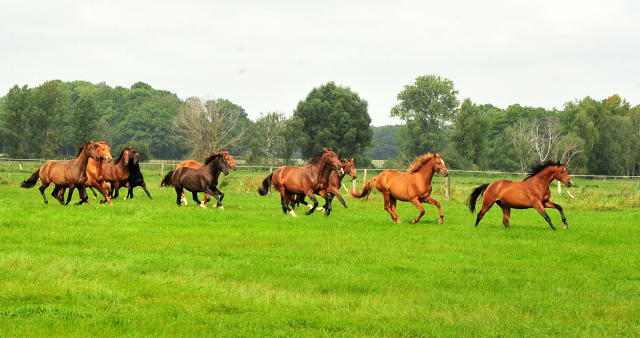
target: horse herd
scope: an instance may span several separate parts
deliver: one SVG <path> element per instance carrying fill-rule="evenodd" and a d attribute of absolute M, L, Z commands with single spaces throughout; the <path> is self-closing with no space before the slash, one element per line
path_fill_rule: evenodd
<path fill-rule="evenodd" d="M 140 152 L 124 146 L 119 157 L 114 161 L 105 142 L 86 142 L 78 150 L 76 158 L 66 162 L 48 161 L 20 185 L 24 188 L 32 188 L 39 180 L 43 183 L 39 189 L 46 203 L 45 189 L 53 182 L 54 190 L 51 195 L 64 205 L 69 205 L 74 189 L 78 189 L 81 199 L 76 205 L 89 202 L 85 187 L 98 189 L 104 198 L 101 203 L 111 203 L 111 198 L 117 197 L 120 187 L 128 187 L 127 197 L 133 197 L 134 186 L 141 186 L 151 199 L 139 167 Z M 325 148 L 313 156 L 304 166 L 282 166 L 264 179 L 258 188 L 258 193 L 262 196 L 267 195 L 272 187 L 280 193 L 282 211 L 296 217 L 295 207 L 300 204 L 308 205 L 309 209 L 305 214 L 310 215 L 316 210 L 324 210 L 325 216 L 329 216 L 332 210 L 331 202 L 336 196 L 346 209 L 346 204 L 340 193 L 341 182 L 346 174 L 356 179 L 356 172 L 353 160 L 344 159 L 340 161 L 337 154 L 331 148 Z M 573 185 L 564 163 L 547 160 L 531 166 L 525 179 L 521 181 L 498 180 L 492 183 L 479 186 L 472 191 L 467 201 L 470 212 L 475 213 L 476 200 L 483 195 L 483 205 L 476 219 L 476 226 L 491 207 L 496 204 L 503 210 L 503 225 L 510 228 L 510 209 L 535 208 L 548 223 L 552 229 L 556 230 L 545 210 L 549 208 L 557 209 L 561 215 L 564 228 L 569 228 L 561 206 L 550 201 L 550 184 L 555 179 L 569 186 Z M 439 223 L 443 224 L 444 216 L 440 203 L 431 196 L 432 188 L 431 183 L 435 172 L 448 177 L 449 172 L 443 159 L 437 154 L 423 154 L 408 171 L 386 170 L 365 182 L 361 192 L 353 191 L 349 193 L 356 198 L 368 198 L 374 187 L 383 195 L 384 207 L 394 222 L 402 223 L 396 213 L 397 200 L 411 202 L 421 212 L 410 224 L 418 222 L 425 213 L 422 203 L 434 204 L 438 209 L 440 216 Z M 173 186 L 176 192 L 176 203 L 188 205 L 183 190 L 190 191 L 195 202 L 203 208 L 213 195 L 217 202 L 215 206 L 224 209 L 222 202 L 224 195 L 217 187 L 219 175 L 237 169 L 236 164 L 227 151 L 208 156 L 202 164 L 189 160 L 183 162 L 165 175 L 160 186 Z M 325 198 L 325 206 L 319 207 L 316 194 Z M 197 192 L 205 192 L 204 201 L 198 199 Z M 63 194 L 68 188 L 68 195 L 65 203 Z M 305 201 L 308 196 L 312 204 Z"/>

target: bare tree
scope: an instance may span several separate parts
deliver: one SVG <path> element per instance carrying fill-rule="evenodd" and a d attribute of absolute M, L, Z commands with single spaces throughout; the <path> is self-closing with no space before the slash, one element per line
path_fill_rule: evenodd
<path fill-rule="evenodd" d="M 531 142 L 531 138 L 530 134 L 531 130 L 531 121 L 521 120 L 512 126 L 507 128 L 505 132 L 507 139 L 513 144 L 516 157 L 520 166 L 521 171 L 525 171 L 530 164 L 533 157 L 534 146 Z"/>
<path fill-rule="evenodd" d="M 183 140 L 192 150 L 190 154 L 190 158 L 203 158 L 212 153 L 217 153 L 224 149 L 229 147 L 241 140 L 244 134 L 244 129 L 232 137 L 231 134 L 238 121 L 240 115 L 238 110 L 221 100 L 208 100 L 196 97 L 189 97 L 185 102 L 183 106 L 179 111 L 174 120 L 174 125 L 179 135 Z"/>

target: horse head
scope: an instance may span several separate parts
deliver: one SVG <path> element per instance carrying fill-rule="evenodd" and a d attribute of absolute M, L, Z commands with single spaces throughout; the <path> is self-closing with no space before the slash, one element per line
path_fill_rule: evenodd
<path fill-rule="evenodd" d="M 351 158 L 351 160 L 346 159 L 346 158 L 342 160 L 342 168 L 345 174 L 351 176 L 352 180 L 355 180 L 357 177 L 356 170 L 355 166 L 353 162 L 353 158 Z"/>
<path fill-rule="evenodd" d="M 111 154 L 110 151 L 110 147 L 103 141 L 99 141 L 101 142 L 97 142 L 98 146 L 98 152 L 100 156 L 100 158 L 105 160 L 108 162 L 106 163 L 111 163 L 113 159 Z"/>
<path fill-rule="evenodd" d="M 439 154 L 435 153 L 433 156 L 433 169 L 434 171 L 439 173 L 443 176 L 445 177 L 449 176 L 449 172 L 447 168 L 446 167 L 444 160 L 441 158 Z"/>
<path fill-rule="evenodd" d="M 133 156 L 133 165 L 138 164 L 139 160 L 141 156 L 141 154 L 140 152 L 136 150 L 132 150 Z"/>
<path fill-rule="evenodd" d="M 331 148 L 324 148 L 323 151 L 323 158 L 325 162 L 325 166 L 326 165 L 330 166 L 333 170 L 337 171 L 340 175 L 344 175 L 344 171 L 342 167 L 342 165 L 338 157 L 335 153 Z"/>
<path fill-rule="evenodd" d="M 83 147 L 83 151 L 85 151 L 87 156 L 92 158 L 96 161 L 100 161 L 100 155 L 98 150 L 99 148 L 99 144 L 92 141 L 85 141 Z"/>
<path fill-rule="evenodd" d="M 558 164 L 557 170 L 556 170 L 554 174 L 554 178 L 559 181 L 566 185 L 567 187 L 571 187 L 573 183 L 569 175 L 568 176 L 568 171 L 566 168 L 566 162 L 564 163 Z"/>
<path fill-rule="evenodd" d="M 210 164 L 210 163 L 214 162 L 213 168 L 218 168 L 212 172 L 214 172 L 214 174 L 217 170 L 221 170 L 224 174 L 224 175 L 228 175 L 228 169 L 227 162 L 224 156 L 220 153 L 216 154 L 213 154 L 205 158 L 204 164 L 205 166 Z"/>
<path fill-rule="evenodd" d="M 130 159 L 131 153 L 131 146 L 127 147 L 123 146 L 122 149 L 123 147 L 122 159 L 124 159 L 124 162 L 125 166 L 128 165 Z"/>
<path fill-rule="evenodd" d="M 223 151 L 219 153 L 222 154 L 227 164 L 228 169 L 230 169 L 234 171 L 238 168 L 237 167 L 234 160 L 227 151 Z"/>

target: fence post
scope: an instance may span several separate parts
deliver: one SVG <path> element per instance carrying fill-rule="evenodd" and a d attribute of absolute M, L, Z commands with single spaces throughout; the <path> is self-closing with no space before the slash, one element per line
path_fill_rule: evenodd
<path fill-rule="evenodd" d="M 367 175 L 367 169 L 364 169 L 363 182 L 363 188 L 364 186 L 365 181 L 366 183 Z"/>
<path fill-rule="evenodd" d="M 164 163 L 162 163 L 161 166 L 161 176 L 164 175 Z"/>
<path fill-rule="evenodd" d="M 270 169 L 270 173 L 273 173 L 273 168 L 271 165 Z"/>
<path fill-rule="evenodd" d="M 558 189 L 558 193 L 560 196 L 561 192 L 561 182 L 559 181 L 557 181 Z"/>
<path fill-rule="evenodd" d="M 357 179 L 353 179 L 352 182 L 352 192 L 354 192 L 355 194 L 357 187 Z M 357 173 L 357 168 L 356 171 Z"/>
<path fill-rule="evenodd" d="M 449 201 L 450 199 L 450 180 L 449 176 L 446 176 L 445 179 L 445 193 L 446 201 Z"/>

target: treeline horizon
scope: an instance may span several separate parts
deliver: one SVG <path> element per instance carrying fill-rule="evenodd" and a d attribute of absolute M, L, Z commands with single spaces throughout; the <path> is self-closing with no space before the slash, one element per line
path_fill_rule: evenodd
<path fill-rule="evenodd" d="M 388 114 L 402 118 L 404 124 L 372 126 L 367 102 L 348 87 L 337 86 L 331 82 L 313 89 L 306 99 L 302 98 L 290 119 L 281 112 L 266 112 L 254 120 L 249 119 L 241 104 L 218 98 L 212 102 L 233 115 L 233 126 L 219 137 L 232 140 L 224 149 L 252 164 L 288 164 L 292 157 L 306 157 L 314 148 L 331 145 L 341 157 L 356 158 L 358 168 L 372 167 L 371 160 L 385 160 L 384 168 L 406 168 L 418 155 L 439 152 L 450 169 L 523 172 L 533 163 L 547 159 L 567 162 L 572 174 L 584 174 L 634 176 L 640 174 L 640 105 L 633 106 L 623 98 L 615 94 L 603 99 L 583 98 L 565 102 L 562 109 L 545 109 L 514 104 L 504 109 L 488 104 L 476 104 L 469 97 L 460 102 L 451 80 L 432 75 L 419 77 L 398 94 L 398 103 Z M 182 100 L 169 91 L 156 89 L 143 82 L 135 83 L 128 88 L 84 81 L 69 81 L 52 80 L 32 88 L 16 85 L 0 98 L 0 150 L 6 156 L 17 158 L 67 158 L 75 156 L 77 147 L 85 140 L 107 141 L 116 157 L 121 146 L 132 146 L 142 152 L 145 159 L 182 160 L 194 155 L 194 144 L 186 139 L 184 129 L 177 128 L 176 119 L 189 103 L 189 99 Z M 339 125 L 349 124 L 350 116 L 359 123 L 338 131 L 331 119 L 345 119 Z M 269 129 L 276 124 L 282 131 L 272 137 L 265 131 Z M 317 116 L 321 116 L 315 128 L 306 125 Z M 269 137 L 273 138 L 273 149 L 264 148 Z"/>

